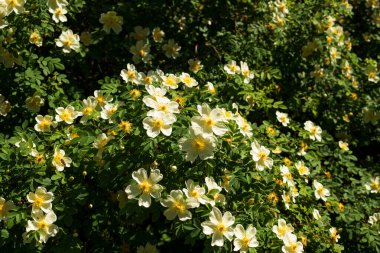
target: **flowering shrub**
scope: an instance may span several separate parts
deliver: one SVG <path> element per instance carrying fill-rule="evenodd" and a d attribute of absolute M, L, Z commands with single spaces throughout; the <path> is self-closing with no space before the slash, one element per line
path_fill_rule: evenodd
<path fill-rule="evenodd" d="M 380 178 L 378 167 L 379 157 L 375 148 L 380 139 L 377 125 L 380 118 L 378 108 L 379 81 L 377 52 L 380 5 L 377 1 L 259 1 L 213 2 L 197 1 L 146 1 L 118 2 L 82 0 L 48 0 L 44 1 L 0 0 L 0 62 L 1 66 L 0 117 L 1 126 L 0 141 L 0 248 L 11 252 L 175 252 L 180 245 L 183 252 L 380 252 L 379 207 Z"/>

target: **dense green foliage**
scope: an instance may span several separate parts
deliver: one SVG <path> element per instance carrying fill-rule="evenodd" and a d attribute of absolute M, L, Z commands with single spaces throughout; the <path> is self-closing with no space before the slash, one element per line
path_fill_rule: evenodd
<path fill-rule="evenodd" d="M 228 252 L 242 250 L 235 245 L 239 241 L 238 224 L 246 228 L 251 224 L 256 230 L 257 246 L 252 242 L 248 252 L 380 252 L 380 211 L 379 98 L 380 2 L 375 0 L 337 1 L 292 0 L 182 1 L 142 0 L 138 1 L 50 0 L 0 0 L 0 183 L 0 248 L 7 252 L 152 252 L 176 252 L 180 246 L 183 252 Z M 234 240 L 227 227 L 216 227 L 211 236 L 207 229 L 209 218 L 218 211 L 233 216 Z M 274 231 L 282 218 L 294 229 L 284 237 Z M 191 195 L 188 179 L 194 181 L 203 197 L 198 199 Z M 144 170 L 158 181 L 142 180 Z M 149 202 L 138 194 L 150 193 Z M 213 238 L 219 233 L 225 242 Z M 179 217 L 170 217 L 174 210 Z"/>

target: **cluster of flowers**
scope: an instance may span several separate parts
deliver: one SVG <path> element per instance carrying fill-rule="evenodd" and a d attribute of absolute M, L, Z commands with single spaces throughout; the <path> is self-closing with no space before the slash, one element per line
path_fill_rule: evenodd
<path fill-rule="evenodd" d="M 270 27 L 272 27 L 275 25 L 281 27 L 285 24 L 286 20 L 286 16 L 289 12 L 287 5 L 287 1 L 285 0 L 275 0 L 277 1 L 273 1 L 269 2 L 269 6 L 273 13 L 272 22 L 274 23 L 270 23 Z"/>
<path fill-rule="evenodd" d="M 213 208 L 212 212 L 209 214 L 210 220 L 202 223 L 203 231 L 207 236 L 213 234 L 211 246 L 223 246 L 225 236 L 230 242 L 235 234 L 236 238 L 234 241 L 235 251 L 246 252 L 249 247 L 257 247 L 258 243 L 255 236 L 256 230 L 251 224 L 245 231 L 243 226 L 239 224 L 233 230 L 231 227 L 234 223 L 235 219 L 230 212 L 226 212 L 222 217 L 220 210 L 214 206 L 218 203 L 225 204 L 225 199 L 224 195 L 220 193 L 222 189 L 215 181 L 212 177 L 206 177 L 205 182 L 207 189 L 207 193 L 204 187 L 196 184 L 191 180 L 187 180 L 185 184 L 186 188 L 179 190 L 172 190 L 166 199 L 161 198 L 161 193 L 164 189 L 162 185 L 157 183 L 162 180 L 163 176 L 158 169 L 152 169 L 149 178 L 145 169 L 141 168 L 131 174 L 136 183 L 128 185 L 125 190 L 129 200 L 138 198 L 138 204 L 147 208 L 151 205 L 151 198 L 159 199 L 162 206 L 167 208 L 163 213 L 168 220 L 174 220 L 177 216 L 180 221 L 185 221 L 192 218 L 192 214 L 188 209 L 197 208 L 201 205 L 210 204 Z"/>
<path fill-rule="evenodd" d="M 231 60 L 229 63 L 224 66 L 224 70 L 230 75 L 241 74 L 244 79 L 244 81 L 243 82 L 247 84 L 248 82 L 249 84 L 250 80 L 254 78 L 254 74 L 250 70 L 247 63 L 242 61 L 240 61 L 240 66 L 237 65 L 235 60 Z"/>
<path fill-rule="evenodd" d="M 1 94 L 0 95 L 0 114 L 1 116 L 5 116 L 9 113 L 11 109 L 11 105 L 9 101 Z"/>
<path fill-rule="evenodd" d="M 38 187 L 35 192 L 30 192 L 27 196 L 28 203 L 32 203 L 32 211 L 31 215 L 33 220 L 28 220 L 26 231 L 23 235 L 25 242 L 30 242 L 31 238 L 32 239 L 30 231 L 37 231 L 39 235 L 39 243 L 46 243 L 49 237 L 53 237 L 57 234 L 59 229 L 57 225 L 53 224 L 57 219 L 56 215 L 52 209 L 52 203 L 54 196 L 52 192 L 48 192 L 44 187 Z"/>
<path fill-rule="evenodd" d="M 279 219 L 278 221 L 278 225 L 273 225 L 272 230 L 276 235 L 279 239 L 283 241 L 284 245 L 281 250 L 285 253 L 299 253 L 304 251 L 302 242 L 299 242 L 296 235 L 292 233 L 294 230 L 293 226 L 285 223 L 287 222 L 283 219 Z"/>
<path fill-rule="evenodd" d="M 131 46 L 130 51 L 133 55 L 133 60 L 136 64 L 141 61 L 145 63 L 149 63 L 153 56 L 150 53 L 150 49 L 151 43 L 149 39 L 149 35 L 151 34 L 152 38 L 155 43 L 163 43 L 165 36 L 165 32 L 158 27 L 154 28 L 151 33 L 150 29 L 146 27 L 136 26 L 134 28 L 134 32 L 130 32 L 130 38 L 135 39 L 137 44 Z M 179 56 L 179 52 L 181 48 L 173 39 L 168 39 L 167 43 L 166 43 L 161 47 L 164 52 L 166 57 L 175 59 Z"/>
<path fill-rule="evenodd" d="M 74 34 L 69 28 L 69 30 L 63 31 L 59 37 L 56 41 L 56 45 L 59 47 L 63 47 L 63 52 L 68 53 L 72 50 L 79 51 L 79 36 Z M 64 15 L 67 14 L 67 10 L 68 2 L 65 0 L 47 0 L 48 11 L 52 14 L 52 19 L 57 23 L 62 22 L 66 22 L 68 18 Z M 41 47 L 43 43 L 43 39 L 38 30 L 35 30 L 30 34 L 29 41 L 32 44 L 36 45 L 37 47 Z"/>
<path fill-rule="evenodd" d="M 380 26 L 380 2 L 377 0 L 366 0 L 366 4 L 367 8 L 370 8 L 372 16 L 372 21 L 375 26 L 379 28 Z"/>

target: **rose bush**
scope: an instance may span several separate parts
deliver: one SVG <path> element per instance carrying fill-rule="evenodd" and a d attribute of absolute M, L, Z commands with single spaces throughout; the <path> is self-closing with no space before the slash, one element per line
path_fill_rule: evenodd
<path fill-rule="evenodd" d="M 175 252 L 181 245 L 184 252 L 343 252 L 380 252 L 379 207 L 380 201 L 379 156 L 375 148 L 379 141 L 378 112 L 379 79 L 378 64 L 380 5 L 378 1 L 211 1 L 131 1 L 50 0 L 44 1 L 0 0 L 0 75 L 1 79 L 0 112 L 1 131 L 0 136 L 0 248 L 11 252 Z"/>

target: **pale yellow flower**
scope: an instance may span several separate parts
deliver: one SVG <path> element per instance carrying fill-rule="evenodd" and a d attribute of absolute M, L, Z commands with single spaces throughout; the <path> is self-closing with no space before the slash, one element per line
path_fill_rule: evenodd
<path fill-rule="evenodd" d="M 62 32 L 58 39 L 55 40 L 58 47 L 63 47 L 63 52 L 66 53 L 70 53 L 72 49 L 73 50 L 77 52 L 80 50 L 80 42 L 79 44 L 80 39 L 79 35 L 73 33 L 73 31 L 69 29 L 70 30 L 62 31 Z"/>
<path fill-rule="evenodd" d="M 38 132 L 48 132 L 52 126 L 55 127 L 57 123 L 53 122 L 53 117 L 49 115 L 44 116 L 40 115 L 39 115 L 35 117 L 37 123 L 34 127 L 34 129 Z"/>
<path fill-rule="evenodd" d="M 58 228 L 59 227 L 54 224 L 53 224 L 57 219 L 57 217 L 53 211 L 51 211 L 45 214 L 40 210 L 36 210 L 38 211 L 32 213 L 32 216 L 33 220 L 28 220 L 28 223 L 26 228 L 26 232 L 35 231 L 39 232 L 39 242 L 42 243 L 46 243 L 49 237 L 54 237 L 58 232 Z"/>
<path fill-rule="evenodd" d="M 47 192 L 46 188 L 42 187 L 38 187 L 34 193 L 33 192 L 29 192 L 27 196 L 27 198 L 28 202 L 32 203 L 32 211 L 34 212 L 40 209 L 44 212 L 47 213 L 51 211 L 52 211 L 52 202 L 54 198 L 54 196 L 52 192 Z"/>
<path fill-rule="evenodd" d="M 118 34 L 121 32 L 123 23 L 123 17 L 119 16 L 117 16 L 117 13 L 113 11 L 109 11 L 106 13 L 102 13 L 100 19 L 99 17 L 99 21 L 102 25 L 103 23 L 103 30 L 108 34 L 110 33 L 111 29 L 117 34 Z"/>
<path fill-rule="evenodd" d="M 39 33 L 38 31 L 35 31 L 31 33 L 29 38 L 29 42 L 32 44 L 36 45 L 37 47 L 41 47 L 42 45 L 42 38 Z"/>
<path fill-rule="evenodd" d="M 125 191 L 127 194 L 129 199 L 135 198 L 139 196 L 138 202 L 139 206 L 149 207 L 151 204 L 151 197 L 156 198 L 160 198 L 163 187 L 157 183 L 162 180 L 163 176 L 158 169 L 152 169 L 149 178 L 145 169 L 141 168 L 140 169 L 132 173 L 132 177 L 136 182 L 137 184 L 128 185 Z"/>

